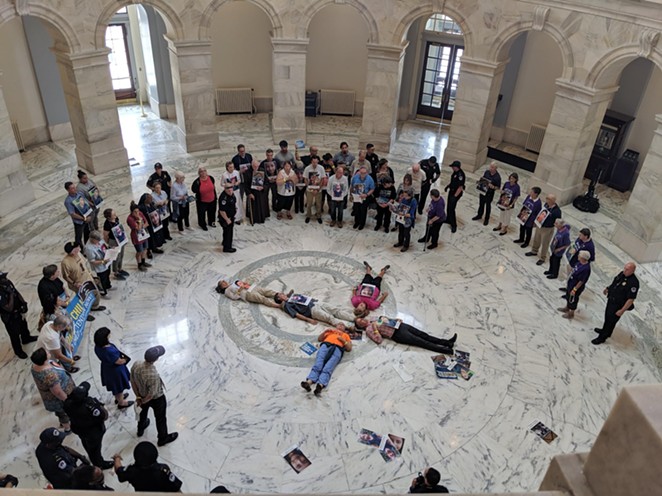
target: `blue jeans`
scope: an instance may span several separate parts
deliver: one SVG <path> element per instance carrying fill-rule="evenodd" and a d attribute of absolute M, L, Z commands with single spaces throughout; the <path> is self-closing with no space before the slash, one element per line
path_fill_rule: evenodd
<path fill-rule="evenodd" d="M 339 347 L 326 343 L 322 343 L 317 353 L 316 360 L 307 378 L 314 383 L 318 383 L 325 387 L 327 386 L 330 381 L 331 376 L 335 368 L 342 358 L 343 352 Z"/>

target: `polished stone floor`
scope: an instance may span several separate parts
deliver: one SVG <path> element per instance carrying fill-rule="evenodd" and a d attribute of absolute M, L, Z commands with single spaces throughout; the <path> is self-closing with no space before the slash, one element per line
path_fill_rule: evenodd
<path fill-rule="evenodd" d="M 507 236 L 494 235 L 495 213 L 489 227 L 470 220 L 476 210 L 475 174 L 469 174 L 469 187 L 458 208 L 460 227 L 454 235 L 444 226 L 439 249 L 423 252 L 421 244 L 404 254 L 393 248 L 396 233 L 373 232 L 373 219 L 363 232 L 305 223 L 301 214 L 290 221 L 269 220 L 263 225 L 240 225 L 235 231 L 237 254 L 221 253 L 219 229 L 178 232 L 147 273 L 138 273 L 129 247 L 124 267 L 132 274 L 126 282 L 119 282 L 88 334 L 101 326 L 111 327 L 116 344 L 136 359 L 151 345 L 162 344 L 168 353 L 157 363 L 167 387 L 169 425 L 181 438 L 160 450 L 161 457 L 184 482 L 184 492 L 204 492 L 221 483 L 234 492 L 324 492 L 405 493 L 413 476 L 427 465 L 435 466 L 452 492 L 535 491 L 553 455 L 589 449 L 620 390 L 624 385 L 659 382 L 660 265 L 647 263 L 637 269 L 642 286 L 636 309 L 622 319 L 612 340 L 598 348 L 590 344 L 604 308 L 603 288 L 629 258 L 608 239 L 628 195 L 600 188 L 603 207 L 598 214 L 585 214 L 567 205 L 563 210 L 575 233 L 586 225 L 593 230 L 598 252 L 591 279 L 573 322 L 560 317 L 559 282 L 545 279 L 540 268 Z M 354 350 L 346 355 L 321 399 L 305 393 L 299 386 L 313 360 L 298 349 L 303 342 L 312 341 L 325 328 L 294 320 L 272 309 L 228 300 L 211 290 L 220 277 L 237 276 L 274 288 L 291 288 L 337 305 L 349 306 L 350 286 L 361 279 L 363 260 L 392 267 L 385 279 L 385 311 L 440 337 L 459 333 L 457 348 L 470 352 L 475 376 L 469 381 L 436 379 L 429 352 L 392 343 L 357 342 Z M 76 177 L 72 140 L 30 148 L 22 157 L 38 197 L 34 203 L 0 220 L 0 265 L 30 302 L 30 327 L 36 328 L 39 304 L 35 289 L 44 265 L 61 261 L 63 244 L 73 236 L 70 220 L 65 216 L 63 182 Z M 119 108 L 126 146 L 134 166 L 94 177 L 107 202 L 125 218 L 130 200 L 139 198 L 154 162 L 161 161 L 169 171 L 185 171 L 189 186 L 201 164 L 218 177 L 240 141 L 258 158 L 273 143 L 268 115 L 219 117 L 220 150 L 186 155 L 177 145 L 173 125 L 150 115 L 142 119 L 135 107 Z M 20 476 L 22 487 L 44 487 L 33 452 L 40 430 L 55 423 L 55 417 L 44 411 L 26 362 L 14 358 L 6 336 L 0 340 L 0 381 L 3 385 L 0 469 Z M 120 452 L 129 463 L 136 438 L 134 412 L 118 412 L 99 380 L 99 364 L 89 338 L 82 344 L 82 370 L 74 379 L 92 381 L 92 392 L 108 402 L 111 414 L 104 453 Z M 447 141 L 446 128 L 407 121 L 400 126 L 397 142 L 388 156 L 399 178 L 408 165 L 433 153 L 441 157 Z M 360 118 L 309 118 L 307 141 L 333 153 L 343 139 L 356 151 Z M 406 438 L 403 456 L 390 464 L 356 439 L 361 427 Z M 297 443 L 313 464 L 299 475 L 289 468 L 279 454 Z M 560 436 L 549 446 L 526 429 L 540 419 Z M 111 487 L 124 488 L 109 470 L 105 477 Z M 157 441 L 153 425 L 143 439 Z M 450 174 L 444 169 L 440 183 L 443 188 Z M 523 187 L 528 185 L 528 173 L 521 173 Z M 423 227 L 418 225 L 412 238 L 421 236 Z"/>

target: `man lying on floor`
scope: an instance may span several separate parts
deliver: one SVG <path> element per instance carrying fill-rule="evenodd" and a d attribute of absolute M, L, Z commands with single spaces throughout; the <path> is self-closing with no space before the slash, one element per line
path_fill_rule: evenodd
<path fill-rule="evenodd" d="M 449 354 L 453 354 L 453 348 L 458 335 L 455 333 L 451 339 L 443 339 L 432 336 L 400 320 L 382 316 L 380 317 L 356 318 L 354 322 L 356 330 L 365 330 L 367 336 L 376 343 L 381 344 L 384 339 L 390 339 L 398 343 L 419 347 L 438 353 Z"/>

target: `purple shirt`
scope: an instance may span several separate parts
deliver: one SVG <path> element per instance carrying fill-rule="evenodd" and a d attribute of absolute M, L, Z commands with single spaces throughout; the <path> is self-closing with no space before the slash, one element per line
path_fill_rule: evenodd
<path fill-rule="evenodd" d="M 435 217 L 440 217 L 434 224 L 442 223 L 446 220 L 445 205 L 444 199 L 440 196 L 438 200 L 432 200 L 429 205 L 428 210 L 428 219 L 431 219 Z"/>

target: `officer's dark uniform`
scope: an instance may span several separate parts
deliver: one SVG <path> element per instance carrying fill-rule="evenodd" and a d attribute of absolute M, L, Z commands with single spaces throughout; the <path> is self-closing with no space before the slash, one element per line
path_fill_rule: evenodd
<path fill-rule="evenodd" d="M 223 239 L 222 243 L 224 252 L 233 252 L 237 250 L 232 248 L 233 240 L 234 219 L 236 212 L 236 198 L 233 194 L 229 194 L 224 190 L 219 197 L 219 220 L 221 226 L 223 231 Z M 225 212 L 228 218 L 231 222 L 227 223 L 220 214 L 220 212 Z"/>
<path fill-rule="evenodd" d="M 106 430 L 105 424 L 108 414 L 102 403 L 97 398 L 88 397 L 89 383 L 83 382 L 71 393 L 64 403 L 64 409 L 71 419 L 71 425 L 72 431 L 80 437 L 82 444 L 88 455 L 90 460 L 94 465 L 103 469 L 110 468 L 113 463 L 104 461 L 101 453 L 103 436 Z"/>
<path fill-rule="evenodd" d="M 42 432 L 40 437 L 41 441 L 36 450 L 36 456 L 40 467 L 47 480 L 53 485 L 54 489 L 70 489 L 72 485 L 72 474 L 81 459 L 76 452 L 67 447 L 62 446 L 61 442 L 65 435 L 60 432 L 56 433 L 57 429 L 52 428 Z"/>
<path fill-rule="evenodd" d="M 459 169 L 453 172 L 450 183 L 446 186 L 445 191 L 448 191 L 447 212 L 447 218 L 446 222 L 451 226 L 451 231 L 454 233 L 457 229 L 456 212 L 455 212 L 457 203 L 463 194 L 465 182 L 465 173 L 460 169 L 461 165 L 459 161 L 455 161 L 450 167 L 456 167 Z M 461 188 L 460 194 L 456 197 L 457 188 Z"/>
<path fill-rule="evenodd" d="M 425 174 L 426 177 L 421 184 L 420 201 L 418 207 L 418 213 L 422 215 L 431 186 L 440 176 L 440 168 L 435 156 L 428 159 L 424 159 L 419 162 L 421 169 Z"/>
<path fill-rule="evenodd" d="M 620 318 L 616 313 L 619 310 L 624 306 L 627 300 L 632 299 L 636 299 L 639 288 L 639 283 L 638 279 L 634 273 L 626 277 L 622 271 L 621 271 L 607 288 L 607 294 L 608 298 L 605 313 L 605 317 L 603 325 L 601 329 L 595 329 L 599 332 L 599 336 L 594 340 L 594 344 L 603 343 L 611 336 L 616 325 Z M 635 308 L 632 305 L 630 309 Z"/>
<path fill-rule="evenodd" d="M 15 354 L 21 358 L 27 358 L 27 354 L 23 351 L 21 343 L 26 344 L 38 339 L 30 335 L 29 329 L 26 321 L 21 314 L 27 312 L 27 303 L 10 280 L 6 277 L 6 273 L 0 273 L 0 318 L 4 324 L 9 335 L 12 347 Z"/>
<path fill-rule="evenodd" d="M 179 492 L 183 482 L 172 473 L 168 465 L 156 462 L 146 466 L 129 465 L 128 467 L 122 467 L 116 470 L 119 482 L 128 482 L 133 486 L 135 491 L 166 492 Z"/>

